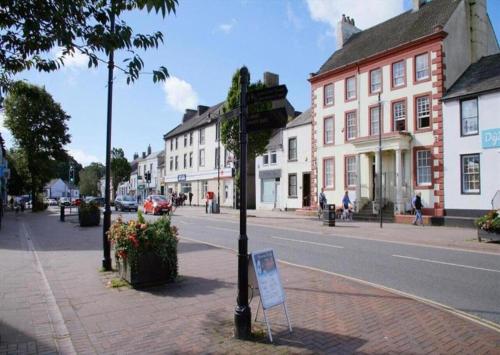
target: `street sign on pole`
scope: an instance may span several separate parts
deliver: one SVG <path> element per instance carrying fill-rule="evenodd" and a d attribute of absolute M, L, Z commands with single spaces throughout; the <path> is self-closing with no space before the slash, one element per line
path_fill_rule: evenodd
<path fill-rule="evenodd" d="M 252 132 L 261 130 L 266 129 L 270 129 L 281 128 L 285 126 L 288 120 L 288 116 L 285 107 L 269 110 L 261 112 L 256 112 L 249 115 L 247 123 L 247 128 L 248 132 Z"/>
<path fill-rule="evenodd" d="M 247 96 L 248 105 L 250 105 L 264 102 L 277 100 L 281 100 L 285 98 L 287 94 L 287 87 L 284 85 L 276 86 L 265 88 L 258 90 L 249 92 Z"/>

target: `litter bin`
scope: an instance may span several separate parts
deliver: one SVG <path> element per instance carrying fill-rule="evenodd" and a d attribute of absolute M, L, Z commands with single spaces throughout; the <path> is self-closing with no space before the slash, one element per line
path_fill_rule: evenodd
<path fill-rule="evenodd" d="M 328 226 L 335 226 L 336 213 L 335 204 L 327 204 L 325 209 L 323 211 L 323 225 Z"/>

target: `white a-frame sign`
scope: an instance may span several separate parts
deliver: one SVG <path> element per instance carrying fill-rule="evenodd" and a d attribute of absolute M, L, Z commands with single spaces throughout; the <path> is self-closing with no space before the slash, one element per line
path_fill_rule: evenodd
<path fill-rule="evenodd" d="M 270 341 L 273 342 L 270 324 L 267 317 L 266 310 L 276 306 L 283 305 L 283 306 L 290 333 L 292 329 L 287 310 L 285 293 L 282 286 L 280 276 L 272 248 L 267 250 L 258 251 L 251 254 L 251 258 L 249 274 L 249 283 L 253 290 L 253 295 L 260 295 L 259 305 L 256 312 L 255 320 L 257 320 L 260 304 L 262 307 Z"/>

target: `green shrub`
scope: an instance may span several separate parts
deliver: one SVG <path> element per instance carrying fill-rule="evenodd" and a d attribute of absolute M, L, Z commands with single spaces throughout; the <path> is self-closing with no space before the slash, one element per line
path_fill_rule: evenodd
<path fill-rule="evenodd" d="M 498 212 L 499 211 L 492 210 L 485 215 L 481 217 L 475 221 L 476 226 L 481 229 L 489 232 L 493 232 L 500 233 L 500 216 Z"/>

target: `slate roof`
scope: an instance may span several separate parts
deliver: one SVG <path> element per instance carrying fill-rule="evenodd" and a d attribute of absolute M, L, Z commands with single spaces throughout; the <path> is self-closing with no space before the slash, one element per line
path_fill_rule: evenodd
<path fill-rule="evenodd" d="M 281 149 L 283 145 L 283 129 L 277 129 L 273 134 L 270 139 L 268 144 L 266 147 L 268 150 Z"/>
<path fill-rule="evenodd" d="M 311 118 L 310 114 L 311 110 L 310 108 L 308 109 L 299 115 L 293 120 L 287 124 L 286 128 L 291 128 L 311 123 Z"/>
<path fill-rule="evenodd" d="M 336 69 L 359 61 L 377 54 L 432 34 L 436 25 L 440 25 L 444 27 L 461 0 L 433 0 L 423 6 L 417 11 L 410 10 L 375 26 L 355 34 L 350 37 L 343 47 L 332 54 L 332 56 L 322 65 L 317 74 L 321 74 L 330 70 Z"/>
<path fill-rule="evenodd" d="M 500 53 L 484 57 L 475 63 L 471 64 L 468 68 L 446 93 L 442 100 L 447 100 L 464 96 L 469 95 L 477 94 L 494 90 L 500 90 Z"/>
<path fill-rule="evenodd" d="M 177 136 L 181 134 L 189 131 L 195 128 L 200 127 L 207 124 L 216 117 L 214 114 L 217 115 L 222 111 L 222 107 L 225 102 L 221 102 L 217 104 L 208 108 L 205 112 L 200 115 L 197 114 L 186 122 L 182 123 L 164 135 L 164 139 L 166 139 Z"/>

